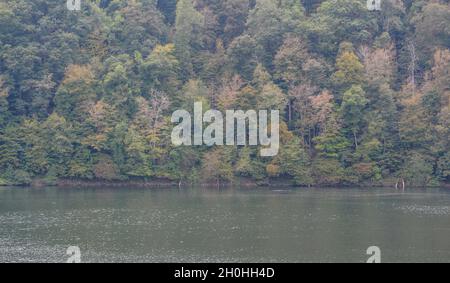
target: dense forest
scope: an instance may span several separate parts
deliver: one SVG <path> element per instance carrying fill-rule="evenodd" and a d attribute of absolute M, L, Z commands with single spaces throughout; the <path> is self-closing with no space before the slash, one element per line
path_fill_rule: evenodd
<path fill-rule="evenodd" d="M 0 0 L 0 185 L 27 185 L 38 179 L 51 184 L 62 179 L 123 181 L 130 180 L 168 180 L 187 183 L 209 181 L 228 183 L 246 179 L 265 184 L 282 179 L 299 186 L 324 185 L 388 184 L 402 177 L 411 186 L 437 185 L 450 182 L 450 2 L 441 0 L 382 0 L 381 11 L 369 11 L 364 0 L 81 0 L 81 11 L 68 11 L 65 0 Z M 274 158 L 260 157 L 258 147 L 174 147 L 169 139 L 173 126 L 170 119 L 174 109 L 191 109 L 195 101 L 201 101 L 207 109 L 279 109 L 282 116 L 280 153 Z"/>

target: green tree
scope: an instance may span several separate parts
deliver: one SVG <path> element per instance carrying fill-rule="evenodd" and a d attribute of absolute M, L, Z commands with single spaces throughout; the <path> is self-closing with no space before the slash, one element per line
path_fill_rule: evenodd
<path fill-rule="evenodd" d="M 286 0 L 279 1 L 263 0 L 258 0 L 252 10 L 250 10 L 247 23 L 247 33 L 253 38 L 264 48 L 265 54 L 264 63 L 268 63 L 275 54 L 282 41 L 284 33 L 289 32 L 299 31 L 299 26 L 303 18 L 304 11 L 302 6 L 298 1 Z"/>
<path fill-rule="evenodd" d="M 337 59 L 336 63 L 336 67 L 337 71 L 333 74 L 332 79 L 333 84 L 335 85 L 338 92 L 347 91 L 353 85 L 362 85 L 364 82 L 364 66 L 353 52 L 349 51 L 344 51 Z"/>
<path fill-rule="evenodd" d="M 103 71 L 104 75 L 102 79 L 103 97 L 104 101 L 115 108 L 120 119 L 126 119 L 132 117 L 137 110 L 136 100 L 135 98 L 141 94 L 140 87 L 141 83 L 136 75 L 134 71 L 136 62 L 129 55 L 120 55 L 120 56 L 108 58 L 105 62 Z"/>
<path fill-rule="evenodd" d="M 83 122 L 86 116 L 90 105 L 96 100 L 95 79 L 91 66 L 70 65 L 67 69 L 64 79 L 57 91 L 54 99 L 55 101 L 55 110 L 61 115 L 72 121 Z"/>
<path fill-rule="evenodd" d="M 357 0 L 328 0 L 321 3 L 316 12 L 313 16 L 312 20 L 307 23 L 309 35 L 313 40 L 316 50 L 320 50 L 324 54 L 329 56 L 337 51 L 338 47 L 336 44 L 345 41 L 352 42 L 356 44 L 367 43 L 378 30 L 376 14 L 370 13 L 366 6 L 366 2 Z"/>
<path fill-rule="evenodd" d="M 408 157 L 401 171 L 400 176 L 406 181 L 409 186 L 419 186 L 419 187 L 431 185 L 433 181 L 433 168 L 432 163 L 429 156 L 424 155 L 417 152 L 411 152 Z"/>
<path fill-rule="evenodd" d="M 4 84 L 5 84 L 1 76 L 0 77 L 0 127 L 4 127 L 9 120 L 10 119 L 9 104 L 8 100 L 7 99 L 9 95 L 9 91 Z"/>
<path fill-rule="evenodd" d="M 167 153 L 166 159 L 161 162 L 162 167 L 163 166 L 161 175 L 167 178 L 172 179 L 178 181 L 180 186 L 187 182 L 187 183 L 191 183 L 198 182 L 200 178 L 198 171 L 201 164 L 201 152 L 194 148 L 190 147 L 179 147 L 170 149 L 168 155 Z"/>
<path fill-rule="evenodd" d="M 330 186 L 342 184 L 346 178 L 346 174 L 345 170 L 340 163 L 340 162 L 334 159 L 325 159 L 319 158 L 315 159 L 312 165 L 312 173 L 314 180 L 315 184 L 320 185 L 325 185 Z"/>
<path fill-rule="evenodd" d="M 368 102 L 367 98 L 365 97 L 365 93 L 361 86 L 352 86 L 344 95 L 342 104 L 340 109 L 344 125 L 346 129 L 351 132 L 354 141 L 354 145 L 357 149 L 359 138 L 358 137 L 359 133 L 364 126 L 364 114 L 363 112 Z"/>
<path fill-rule="evenodd" d="M 175 29 L 174 41 L 176 52 L 176 54 L 181 66 L 183 79 L 185 80 L 194 73 L 193 59 L 194 53 L 201 45 L 198 39 L 199 33 L 203 26 L 204 16 L 196 10 L 192 0 L 179 0 L 177 3 Z"/>
<path fill-rule="evenodd" d="M 273 83 L 271 75 L 267 71 L 260 63 L 256 68 L 253 77 L 253 83 L 257 92 L 258 92 L 257 99 L 257 104 L 255 105 L 257 109 L 278 110 L 280 111 L 281 115 L 283 115 L 286 104 L 287 98 L 279 87 Z"/>
<path fill-rule="evenodd" d="M 16 132 L 16 127 L 7 127 L 5 128 L 1 128 L 0 133 L 0 170 L 4 173 L 7 169 L 12 168 L 10 169 L 20 168 L 21 163 L 20 156 L 21 151 L 23 150 Z"/>
<path fill-rule="evenodd" d="M 174 93 L 179 85 L 177 74 L 179 70 L 179 62 L 175 56 L 175 47 L 172 43 L 167 45 L 157 45 L 146 60 L 142 64 L 142 81 L 144 81 L 145 87 L 148 90 L 155 88 L 171 93 Z"/>
<path fill-rule="evenodd" d="M 224 1 L 219 1 L 221 5 L 219 13 L 219 17 L 221 20 L 221 27 L 223 28 L 223 32 L 222 37 L 225 44 L 227 45 L 236 37 L 240 35 L 244 32 L 250 6 L 249 0 L 226 0 Z"/>
<path fill-rule="evenodd" d="M 248 177 L 252 178 L 256 180 L 261 180 L 265 178 L 264 164 L 258 157 L 258 150 L 254 148 L 244 147 L 239 151 L 238 156 L 236 163 L 234 167 L 234 171 L 235 175 L 243 177 Z"/>
<path fill-rule="evenodd" d="M 147 56 L 155 46 L 160 42 L 164 42 L 167 38 L 168 28 L 164 22 L 164 18 L 156 6 L 156 1 L 150 0 L 133 0 L 131 1 L 122 1 L 122 7 L 114 12 L 112 16 L 113 19 L 111 28 L 111 32 L 115 35 L 110 43 L 110 47 L 113 52 L 124 52 L 130 55 L 137 51 Z"/>
<path fill-rule="evenodd" d="M 222 147 L 213 150 L 205 154 L 203 158 L 203 162 L 202 175 L 204 180 L 213 182 L 219 186 L 223 182 L 227 183 L 233 181 L 233 169 L 230 158 L 230 151 Z"/>
<path fill-rule="evenodd" d="M 308 186 L 312 185 L 314 182 L 312 178 L 310 162 L 310 158 L 307 151 L 304 146 L 298 138 L 291 134 L 289 134 L 282 139 L 289 139 L 282 143 L 281 148 L 279 155 L 275 159 L 275 163 L 271 163 L 278 168 L 279 175 L 286 175 L 292 178 L 295 185 Z"/>
<path fill-rule="evenodd" d="M 251 80 L 253 74 L 256 67 L 260 61 L 263 53 L 262 47 L 253 38 L 248 35 L 243 35 L 234 39 L 230 45 L 228 49 L 228 54 L 230 58 L 231 63 L 235 71 L 242 77 L 247 80 Z"/>

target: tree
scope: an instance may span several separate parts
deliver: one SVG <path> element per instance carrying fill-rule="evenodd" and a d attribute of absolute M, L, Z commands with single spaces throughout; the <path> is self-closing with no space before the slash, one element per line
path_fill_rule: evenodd
<path fill-rule="evenodd" d="M 136 51 L 138 51 L 147 56 L 155 46 L 160 42 L 166 40 L 168 29 L 164 21 L 164 17 L 158 10 L 155 4 L 155 1 L 142 1 L 132 0 L 130 1 L 122 1 L 127 4 L 114 12 L 114 20 L 111 29 L 112 33 L 115 35 L 112 42 L 110 42 L 110 47 L 113 52 L 121 51 L 131 55 Z"/>
<path fill-rule="evenodd" d="M 80 12 L 69 11 L 63 4 L 48 0 L 9 0 L 0 2 L 0 184 L 29 184 L 36 178 L 55 185 L 58 178 L 125 180 L 129 178 L 148 180 L 160 178 L 178 181 L 180 185 L 206 180 L 215 183 L 231 182 L 235 176 L 265 182 L 278 178 L 300 185 L 332 185 L 384 183 L 392 178 L 405 178 L 409 184 L 431 185 L 450 182 L 448 171 L 450 140 L 450 71 L 449 0 L 418 1 L 382 0 L 382 11 L 368 11 L 365 0 L 111 0 L 84 1 Z M 201 101 L 204 110 L 279 110 L 281 114 L 279 155 L 270 158 L 258 156 L 259 147 L 173 147 L 171 138 L 170 114 L 179 109 L 191 110 L 196 101 Z"/>
<path fill-rule="evenodd" d="M 289 114 L 289 120 L 293 119 L 296 121 L 294 125 L 298 133 L 302 136 L 305 143 L 312 149 L 314 139 L 318 136 L 333 129 L 337 129 L 337 123 L 334 111 L 334 97 L 329 91 L 325 90 L 316 96 L 317 88 L 310 85 L 300 85 L 288 91 L 292 107 L 288 107 L 293 114 Z"/>
<path fill-rule="evenodd" d="M 9 127 L 0 129 L 0 171 L 4 172 L 8 169 L 12 169 L 20 168 L 21 165 L 20 154 L 23 149 L 19 141 L 19 137 L 17 136 L 16 129 L 12 127 Z"/>
<path fill-rule="evenodd" d="M 345 171 L 341 164 L 337 160 L 333 159 L 324 159 L 318 158 L 313 162 L 312 167 L 312 174 L 314 179 L 314 183 L 318 185 L 325 185 L 329 186 L 338 185 L 343 183 L 345 179 Z"/>
<path fill-rule="evenodd" d="M 94 158 L 92 153 L 89 148 L 84 145 L 77 145 L 75 144 L 73 148 L 73 154 L 70 159 L 67 163 L 67 171 L 66 176 L 71 178 L 90 179 L 94 178 L 93 167 L 93 162 Z"/>
<path fill-rule="evenodd" d="M 239 151 L 238 156 L 236 163 L 234 167 L 234 171 L 235 175 L 243 177 L 248 177 L 252 178 L 256 180 L 260 180 L 264 179 L 265 175 L 264 168 L 264 164 L 258 157 L 258 150 L 253 148 L 248 147 L 244 147 Z"/>
<path fill-rule="evenodd" d="M 9 91 L 4 82 L 2 77 L 0 75 L 0 127 L 4 127 L 9 119 L 10 119 L 9 107 L 9 103 L 7 99 L 9 95 Z"/>
<path fill-rule="evenodd" d="M 387 84 L 383 84 L 376 89 L 370 91 L 367 95 L 369 99 L 368 109 L 366 113 L 367 129 L 363 139 L 361 148 L 364 153 L 360 153 L 366 161 L 377 161 L 379 166 L 388 174 L 395 172 L 399 170 L 399 154 L 400 149 L 399 144 L 399 122 L 400 114 L 397 103 L 395 100 L 395 92 Z"/>
<path fill-rule="evenodd" d="M 347 91 L 353 85 L 362 85 L 364 82 L 364 67 L 357 56 L 353 52 L 349 51 L 344 51 L 338 58 L 336 62 L 336 66 L 337 70 L 332 76 L 332 80 L 338 92 Z"/>
<path fill-rule="evenodd" d="M 265 57 L 263 60 L 265 63 L 273 57 L 282 41 L 283 35 L 286 32 L 298 31 L 298 26 L 303 17 L 303 8 L 298 1 L 284 0 L 280 1 L 262 0 L 258 0 L 252 10 L 250 10 L 247 22 L 247 33 L 259 43 L 265 50 Z"/>
<path fill-rule="evenodd" d="M 347 129 L 352 133 L 355 147 L 358 148 L 358 135 L 364 125 L 364 116 L 363 111 L 369 101 L 366 99 L 364 90 L 359 86 L 352 86 L 344 95 L 342 104 L 340 109 L 344 126 Z"/>
<path fill-rule="evenodd" d="M 204 180 L 208 181 L 212 181 L 218 185 L 216 186 L 220 186 L 221 182 L 231 182 L 233 179 L 233 170 L 230 158 L 230 152 L 223 148 L 218 148 L 214 150 L 205 154 L 203 158 L 203 162 L 202 175 Z"/>
<path fill-rule="evenodd" d="M 118 118 L 125 119 L 132 117 L 135 112 L 137 107 L 135 98 L 140 95 L 140 91 L 139 87 L 141 84 L 134 71 L 136 62 L 128 55 L 122 55 L 115 57 L 111 57 L 105 61 L 102 72 L 103 74 L 101 86 L 103 90 L 103 98 L 105 102 L 115 107 L 118 115 Z"/>
<path fill-rule="evenodd" d="M 319 87 L 324 88 L 330 88 L 331 83 L 329 81 L 330 73 L 332 68 L 329 63 L 322 58 L 309 58 L 303 64 L 303 72 L 305 79 L 311 83 L 313 83 Z"/>
<path fill-rule="evenodd" d="M 151 177 L 153 174 L 151 159 L 148 150 L 148 142 L 145 137 L 134 128 L 129 128 L 127 133 L 124 139 L 124 143 L 126 155 L 126 160 L 124 166 L 125 173 L 129 176 L 140 177 Z"/>
<path fill-rule="evenodd" d="M 222 3 L 221 10 L 219 15 L 221 19 L 221 25 L 223 28 L 223 40 L 226 46 L 236 37 L 240 35 L 244 32 L 246 22 L 250 6 L 249 0 L 227 0 L 223 1 L 219 1 Z"/>
<path fill-rule="evenodd" d="M 49 169 L 50 166 L 47 154 L 47 143 L 48 137 L 45 137 L 38 121 L 31 119 L 29 120 L 25 120 L 21 126 L 19 134 L 20 139 L 23 144 L 23 160 L 25 164 L 25 168 L 24 169 L 34 175 L 45 175 Z"/>
<path fill-rule="evenodd" d="M 108 155 L 102 154 L 96 158 L 96 161 L 93 168 L 93 170 L 96 178 L 99 179 L 108 181 L 119 180 L 120 178 L 119 174 L 119 170 L 117 166 Z"/>
<path fill-rule="evenodd" d="M 265 110 L 279 110 L 282 116 L 286 105 L 286 97 L 279 87 L 273 83 L 271 76 L 260 63 L 256 68 L 253 77 L 253 83 L 257 92 L 258 92 L 257 99 L 256 109 Z"/>
<path fill-rule="evenodd" d="M 257 91 L 254 87 L 250 86 L 244 86 L 240 91 L 235 105 L 236 109 L 245 110 L 249 110 L 254 109 L 258 102 L 258 93 Z"/>
<path fill-rule="evenodd" d="M 202 26 L 204 20 L 203 15 L 196 10 L 192 0 L 179 0 L 177 3 L 175 29 L 174 41 L 177 57 L 180 63 L 182 71 L 182 76 L 184 80 L 190 75 L 192 75 L 194 70 L 193 61 L 193 54 L 200 42 L 198 40 L 198 33 Z"/>
<path fill-rule="evenodd" d="M 427 120 L 427 116 L 422 104 L 423 93 L 413 91 L 413 86 L 410 85 L 405 87 L 403 91 L 405 98 L 401 101 L 403 108 L 399 122 L 399 137 L 403 148 L 408 151 L 417 148 L 419 148 L 432 141 L 432 133 Z"/>
<path fill-rule="evenodd" d="M 300 139 L 299 139 L 291 133 L 284 134 L 280 153 L 275 159 L 267 168 L 268 174 L 278 176 L 287 176 L 293 179 L 295 185 L 308 186 L 312 185 L 314 182 L 311 175 L 310 158 L 307 151 L 302 143 Z"/>
<path fill-rule="evenodd" d="M 164 93 L 154 91 L 151 95 L 151 103 L 144 98 L 137 98 L 138 111 L 130 125 L 126 134 L 123 139 L 125 158 L 123 169 L 128 176 L 143 177 L 151 177 L 155 175 L 155 166 L 165 153 L 162 143 L 161 136 L 161 132 L 166 123 L 162 113 L 169 107 L 168 100 Z"/>
<path fill-rule="evenodd" d="M 198 182 L 200 178 L 198 171 L 201 164 L 201 152 L 191 147 L 178 147 L 169 149 L 166 159 L 161 162 L 162 168 L 163 166 L 161 176 L 178 181 L 180 186 L 186 182 L 191 183 Z"/>
<path fill-rule="evenodd" d="M 73 151 L 72 130 L 70 125 L 65 118 L 53 112 L 42 125 L 42 133 L 44 136 L 40 139 L 45 142 L 47 159 L 49 164 L 49 170 L 52 170 L 56 177 L 63 177 L 67 176 L 67 172 L 68 164 L 72 161 Z"/>
<path fill-rule="evenodd" d="M 311 21 L 307 23 L 309 36 L 315 44 L 315 49 L 319 50 L 324 54 L 330 55 L 336 52 L 338 48 L 335 44 L 345 41 L 353 42 L 356 44 L 360 44 L 369 42 L 372 34 L 375 34 L 378 30 L 377 20 L 375 14 L 368 11 L 365 1 L 353 0 L 328 0 L 321 3 Z"/>
<path fill-rule="evenodd" d="M 416 30 L 415 34 L 418 46 L 417 50 L 419 54 L 420 61 L 423 65 L 430 62 L 436 48 L 443 47 L 450 48 L 450 31 L 448 28 L 450 25 L 450 8 L 448 4 L 433 2 L 431 1 L 423 8 L 422 13 L 416 14 L 412 21 L 414 23 Z"/>
<path fill-rule="evenodd" d="M 241 78 L 237 74 L 231 78 L 226 78 L 224 79 L 220 88 L 218 92 L 218 96 L 215 99 L 217 105 L 220 110 L 225 111 L 229 109 L 233 109 L 237 102 L 239 93 L 244 84 Z"/>
<path fill-rule="evenodd" d="M 84 120 L 89 108 L 94 102 L 96 98 L 95 87 L 95 77 L 91 66 L 87 65 L 83 66 L 77 65 L 70 65 L 66 71 L 65 77 L 58 90 L 55 97 L 55 107 L 57 112 L 61 115 L 72 121 L 76 121 L 80 123 Z"/>
<path fill-rule="evenodd" d="M 419 187 L 431 185 L 433 180 L 433 168 L 432 163 L 429 159 L 429 157 L 424 155 L 417 152 L 411 152 L 408 156 L 403 168 L 399 176 L 406 181 L 408 185 L 413 186 L 419 186 Z"/>
<path fill-rule="evenodd" d="M 206 82 L 212 84 L 216 84 L 216 77 L 228 76 L 231 68 L 229 63 L 229 59 L 226 53 L 226 49 L 225 49 L 221 40 L 217 40 L 215 46 L 214 52 L 205 52 L 201 59 L 199 59 L 203 61 L 203 67 L 200 73 L 201 78 Z"/>
<path fill-rule="evenodd" d="M 372 51 L 371 53 L 368 49 L 365 53 L 364 57 L 365 79 L 369 85 L 376 87 L 386 84 L 390 85 L 394 78 L 394 73 L 395 67 L 394 62 L 393 45 L 387 48 L 377 49 Z"/>
<path fill-rule="evenodd" d="M 349 142 L 342 134 L 335 130 L 331 131 L 327 131 L 314 139 L 315 148 L 321 157 L 329 159 L 335 159 L 340 160 L 345 151 L 349 148 L 350 144 Z"/>
<path fill-rule="evenodd" d="M 305 12 L 309 15 L 315 11 L 320 4 L 320 3 L 324 1 L 325 0 L 301 0 L 302 3 L 305 8 Z"/>
<path fill-rule="evenodd" d="M 406 32 L 406 26 L 403 20 L 406 14 L 406 9 L 404 1 L 396 0 L 387 0 L 382 2 L 383 7 L 381 11 L 380 11 L 382 15 L 381 18 L 383 29 L 384 30 L 395 37 L 400 39 L 402 35 Z"/>
<path fill-rule="evenodd" d="M 127 120 L 122 120 L 122 123 L 120 123 L 118 114 L 116 108 L 110 105 L 103 100 L 99 100 L 93 106 L 92 104 L 88 111 L 87 122 L 92 125 L 91 131 L 83 133 L 86 135 L 82 142 L 89 147 L 98 151 L 106 150 L 108 147 L 108 136 L 115 136 L 115 132 L 112 132 L 120 125 L 127 122 Z"/>
<path fill-rule="evenodd" d="M 179 82 L 177 76 L 179 69 L 179 62 L 175 56 L 175 47 L 172 43 L 167 45 L 157 45 L 148 57 L 142 64 L 142 79 L 145 85 L 145 88 L 149 89 L 156 88 L 170 93 L 174 93 L 179 85 Z"/>
<path fill-rule="evenodd" d="M 254 71 L 256 67 L 262 58 L 263 49 L 253 38 L 247 35 L 243 35 L 234 39 L 230 45 L 228 49 L 228 54 L 230 58 L 231 63 L 235 71 L 243 78 L 247 80 L 251 80 Z"/>
<path fill-rule="evenodd" d="M 284 81 L 288 85 L 297 85 L 303 81 L 304 82 L 305 78 L 302 66 L 305 64 L 310 57 L 304 39 L 297 37 L 292 36 L 288 36 L 284 41 L 277 53 L 274 60 L 276 73 L 276 78 Z"/>

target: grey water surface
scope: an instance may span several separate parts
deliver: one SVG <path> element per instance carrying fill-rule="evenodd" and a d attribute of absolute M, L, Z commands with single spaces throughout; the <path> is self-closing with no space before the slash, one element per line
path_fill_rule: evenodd
<path fill-rule="evenodd" d="M 381 249 L 382 262 L 450 262 L 450 191 L 445 189 L 418 189 L 402 192 L 391 189 L 273 189 L 162 189 L 110 188 L 0 188 L 0 262 L 66 262 L 69 257 L 66 253 L 69 246 L 79 246 L 82 262 L 256 262 L 366 262 L 369 257 L 366 252 L 369 247 L 376 246 Z"/>

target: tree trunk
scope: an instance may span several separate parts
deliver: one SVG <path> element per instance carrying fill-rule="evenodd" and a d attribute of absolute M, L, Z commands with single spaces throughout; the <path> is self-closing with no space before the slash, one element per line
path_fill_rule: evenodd
<path fill-rule="evenodd" d="M 358 149 L 358 146 L 357 135 L 355 131 L 353 132 L 354 138 L 355 148 Z"/>
<path fill-rule="evenodd" d="M 293 100 L 289 99 L 288 108 L 288 114 L 289 126 L 291 126 L 292 116 L 292 101 Z"/>

